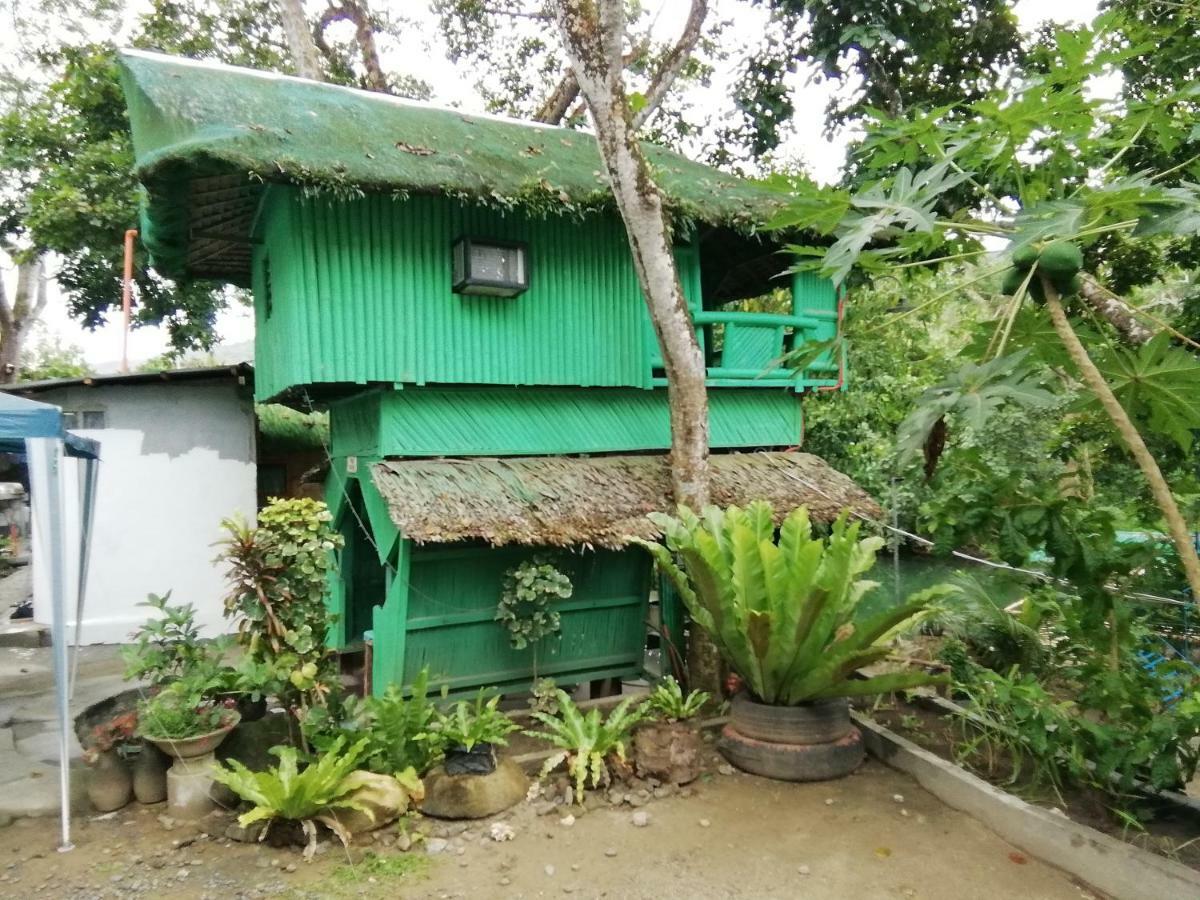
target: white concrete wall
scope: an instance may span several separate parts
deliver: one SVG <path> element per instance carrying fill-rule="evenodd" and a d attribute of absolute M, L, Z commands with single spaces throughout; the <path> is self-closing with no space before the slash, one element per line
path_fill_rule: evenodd
<path fill-rule="evenodd" d="M 238 513 L 252 520 L 256 507 L 255 420 L 249 392 L 227 377 L 213 382 L 179 381 L 69 388 L 41 394 L 38 399 L 72 410 L 103 410 L 106 428 L 77 431 L 100 442 L 99 482 L 81 636 L 84 644 L 124 642 L 149 614 L 139 605 L 149 593 L 172 591 L 172 602 L 192 602 L 207 635 L 229 630 L 223 615 L 224 571 L 213 563 L 222 519 Z M 69 584 L 77 584 L 78 466 L 69 460 L 65 463 L 68 533 L 71 546 Z M 49 624 L 50 612 L 44 553 L 35 532 L 33 546 L 35 621 Z M 74 599 L 72 595 L 69 627 L 74 641 Z"/>

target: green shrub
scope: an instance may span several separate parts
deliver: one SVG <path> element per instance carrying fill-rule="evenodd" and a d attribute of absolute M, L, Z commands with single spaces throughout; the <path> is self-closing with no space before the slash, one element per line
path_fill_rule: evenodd
<path fill-rule="evenodd" d="M 229 591 L 225 599 L 225 614 L 237 622 L 239 641 L 251 659 L 269 664 L 305 700 L 318 706 L 336 686 L 337 671 L 326 641 L 331 620 L 324 601 L 335 552 L 344 540 L 331 528 L 331 516 L 325 504 L 311 499 L 275 499 L 258 513 L 258 527 L 252 527 L 240 518 L 227 519 L 221 524 L 226 533 L 219 559 L 229 567 Z"/>
<path fill-rule="evenodd" d="M 363 766 L 373 772 L 393 775 L 410 767 L 422 775 L 442 758 L 446 746 L 444 738 L 432 728 L 438 717 L 437 709 L 429 697 L 429 672 L 424 668 L 412 683 L 410 695 L 407 699 L 396 685 L 390 685 L 383 697 L 347 698 L 341 717 L 335 718 L 322 708 L 313 708 L 304 723 L 305 736 L 318 751 L 327 751 L 337 740 L 366 741 L 362 756 Z"/>
<path fill-rule="evenodd" d="M 744 509 L 707 507 L 700 517 L 682 507 L 678 517 L 651 515 L 664 532 L 666 546 L 639 540 L 655 557 L 662 571 L 673 580 L 695 623 L 708 632 L 723 655 L 762 703 L 790 705 L 826 698 L 890 692 L 946 680 L 923 672 L 890 673 L 860 680 L 853 678 L 858 669 L 883 659 L 890 651 L 884 642 L 891 631 L 926 611 L 947 589 L 939 586 L 912 595 L 907 601 L 861 622 L 855 619 L 861 599 L 877 584 L 859 577 L 873 566 L 882 538 L 859 538 L 859 523 L 849 524 L 847 512 L 839 516 L 826 540 L 814 535 L 806 508 L 798 508 L 785 518 L 777 538 L 772 507 L 767 502 L 754 502 Z"/>

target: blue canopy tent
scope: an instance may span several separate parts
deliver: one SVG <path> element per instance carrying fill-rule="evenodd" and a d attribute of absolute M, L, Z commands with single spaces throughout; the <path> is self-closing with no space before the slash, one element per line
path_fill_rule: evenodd
<path fill-rule="evenodd" d="M 71 676 L 66 635 L 67 618 L 66 535 L 62 466 L 65 458 L 77 459 L 82 466 L 80 479 L 79 578 L 75 590 L 75 619 L 77 632 L 82 615 L 99 451 L 98 442 L 69 433 L 64 427 L 62 411 L 57 407 L 0 392 L 0 452 L 23 453 L 28 463 L 35 532 L 41 536 L 41 546 L 48 550 L 48 567 L 52 606 L 51 630 L 58 714 L 60 728 L 61 850 L 70 850 L 70 745 L 71 723 L 69 705 Z"/>

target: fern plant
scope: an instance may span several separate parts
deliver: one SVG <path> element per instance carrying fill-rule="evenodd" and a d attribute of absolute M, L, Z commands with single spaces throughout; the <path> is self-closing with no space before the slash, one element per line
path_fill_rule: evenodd
<path fill-rule="evenodd" d="M 706 508 L 700 516 L 681 506 L 678 518 L 659 514 L 650 516 L 665 534 L 666 546 L 639 540 L 655 557 L 662 571 L 673 580 L 695 623 L 709 633 L 722 653 L 762 703 L 792 705 L 828 698 L 890 692 L 947 680 L 921 672 L 888 673 L 861 680 L 853 678 L 858 669 L 883 659 L 889 651 L 884 641 L 897 627 L 919 615 L 949 589 L 940 586 L 912 595 L 907 601 L 863 621 L 855 619 L 860 602 L 877 584 L 859 577 L 872 567 L 883 540 L 877 537 L 859 538 L 859 523 L 850 524 L 845 511 L 834 524 L 827 539 L 814 536 L 807 510 L 803 506 L 785 517 L 776 540 L 772 505 L 760 501 L 743 508 Z"/>
<path fill-rule="evenodd" d="M 478 744 L 508 745 L 506 736 L 520 727 L 499 709 L 500 695 L 485 701 L 485 693 L 482 688 L 474 701 L 458 701 L 446 712 L 439 712 L 431 727 L 431 734 L 424 736 L 439 742 L 446 748 L 462 748 L 469 752 Z"/>
<path fill-rule="evenodd" d="M 665 720 L 672 722 L 689 720 L 697 716 L 711 697 L 709 692 L 694 690 L 685 695 L 680 685 L 673 676 L 666 676 L 648 696 L 648 708 Z"/>
<path fill-rule="evenodd" d="M 264 840 L 271 825 L 278 820 L 298 822 L 308 840 L 304 856 L 310 860 L 316 848 L 316 821 L 327 825 L 346 846 L 351 837 L 332 814 L 333 809 L 357 810 L 374 820 L 373 809 L 352 796 L 358 785 L 350 776 L 356 770 L 369 742 L 364 738 L 343 752 L 344 738 L 338 738 L 327 752 L 320 755 L 315 762 L 300 770 L 298 750 L 288 746 L 273 747 L 270 752 L 279 758 L 279 765 L 262 772 L 254 772 L 235 759 L 226 760 L 228 768 L 216 767 L 213 772 L 214 779 L 229 788 L 243 800 L 253 804 L 253 808 L 239 816 L 239 824 L 245 826 L 261 821 L 267 823 L 258 840 Z"/>
<path fill-rule="evenodd" d="M 410 767 L 422 775 L 442 758 L 446 746 L 445 739 L 432 728 L 438 717 L 438 711 L 429 696 L 429 673 L 426 667 L 414 678 L 407 698 L 396 685 L 390 685 L 383 697 L 349 698 L 345 701 L 344 715 L 336 720 L 319 708 L 313 708 L 305 721 L 305 737 L 319 751 L 328 752 L 337 740 L 366 740 L 366 747 L 363 753 L 363 767 L 377 773 L 395 775 Z"/>
<path fill-rule="evenodd" d="M 587 782 L 595 789 L 611 782 L 609 763 L 613 758 L 622 765 L 626 762 L 625 748 L 633 728 L 647 716 L 647 707 L 642 699 L 628 696 L 612 709 L 607 718 L 603 718 L 599 709 L 593 708 L 585 715 L 564 690 L 557 692 L 558 716 L 536 711 L 530 715 L 544 726 L 544 731 L 524 731 L 526 735 L 549 743 L 560 749 L 543 764 L 540 777 L 545 777 L 565 761 L 569 775 L 574 779 L 576 803 L 582 803 Z"/>

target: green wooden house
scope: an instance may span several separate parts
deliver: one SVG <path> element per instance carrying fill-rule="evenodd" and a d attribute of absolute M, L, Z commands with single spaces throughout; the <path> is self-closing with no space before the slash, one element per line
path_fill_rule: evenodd
<path fill-rule="evenodd" d="M 147 191 L 141 233 L 159 271 L 180 279 L 214 279 L 252 289 L 256 312 L 256 399 L 330 411 L 328 501 L 347 540 L 330 600 L 339 616 L 337 642 L 348 646 L 372 635 L 372 684 L 407 683 L 426 664 L 455 687 L 529 684 L 534 652 L 514 650 L 494 618 L 503 572 L 534 553 L 555 547 L 575 591 L 561 606 L 562 632 L 537 646 L 538 672 L 565 682 L 635 674 L 641 667 L 651 572 L 647 554 L 625 546 L 630 534 L 653 535 L 645 512 L 669 509 L 667 399 L 661 360 L 593 138 L 585 133 L 478 115 L 282 76 L 131 51 L 120 58 L 140 180 Z M 810 275 L 785 276 L 778 245 L 754 232 L 778 206 L 775 193 L 649 144 L 646 149 L 675 222 L 679 271 L 709 368 L 715 503 L 769 497 L 782 513 L 802 503 L 829 519 L 845 504 L 872 509 L 870 498 L 816 457 L 802 453 L 804 393 L 843 385 L 844 361 L 825 357 L 800 374 L 777 366 L 783 351 L 836 335 L 841 310 L 831 285 Z M 746 300 L 774 292 L 774 313 L 747 311 Z"/>

